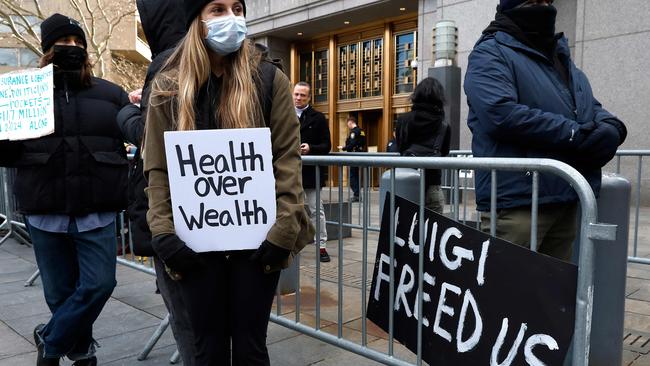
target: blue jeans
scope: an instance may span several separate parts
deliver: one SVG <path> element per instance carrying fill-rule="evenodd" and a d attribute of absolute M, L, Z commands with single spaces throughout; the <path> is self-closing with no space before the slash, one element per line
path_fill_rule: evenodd
<path fill-rule="evenodd" d="M 44 356 L 53 358 L 66 356 L 73 360 L 85 359 L 95 355 L 95 342 L 92 337 L 92 327 L 116 285 L 116 231 L 114 223 L 85 232 L 78 232 L 75 222 L 71 220 L 67 233 L 56 233 L 39 230 L 26 222 L 31 236 L 43 285 L 45 299 L 52 313 L 52 317 L 39 335 L 44 345 Z"/>

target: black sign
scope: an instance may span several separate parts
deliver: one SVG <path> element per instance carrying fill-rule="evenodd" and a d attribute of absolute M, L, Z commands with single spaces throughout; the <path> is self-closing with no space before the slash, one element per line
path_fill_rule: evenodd
<path fill-rule="evenodd" d="M 423 317 L 422 340 L 423 360 L 432 365 L 494 366 L 523 365 L 561 365 L 568 350 L 574 327 L 577 267 L 493 237 L 428 210 L 424 213 L 425 237 L 423 248 L 419 247 L 419 210 L 417 205 L 396 196 L 395 207 L 396 232 L 394 250 L 394 337 L 412 351 L 417 353 L 417 328 L 418 256 L 422 248 L 424 257 L 423 276 Z M 368 318 L 388 332 L 390 255 L 389 242 L 389 199 L 387 194 L 386 198 L 367 314 Z"/>

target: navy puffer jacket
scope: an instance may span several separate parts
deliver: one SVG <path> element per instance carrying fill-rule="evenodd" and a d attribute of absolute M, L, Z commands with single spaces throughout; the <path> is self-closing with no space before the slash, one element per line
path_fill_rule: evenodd
<path fill-rule="evenodd" d="M 554 66 L 553 62 L 541 53 L 525 45 L 506 32 L 485 33 L 479 40 L 470 55 L 464 86 L 469 108 L 468 125 L 473 134 L 472 141 L 472 151 L 475 157 L 509 157 L 557 159 L 571 164 L 583 174 L 597 195 L 600 188 L 601 178 L 601 169 L 583 168 L 576 163 L 577 143 L 575 137 L 582 124 L 616 118 L 604 109 L 594 97 L 587 77 L 572 63 L 567 39 L 562 36 L 558 41 L 556 52 L 559 60 L 568 72 L 570 90 Z M 512 208 L 531 204 L 532 172 L 497 172 L 497 208 Z M 578 200 L 575 191 L 566 181 L 552 174 L 540 174 L 539 204 L 569 202 Z M 490 208 L 491 179 L 489 171 L 477 171 L 476 190 L 477 210 L 487 212 Z M 618 140 L 611 143 L 618 145 Z"/>

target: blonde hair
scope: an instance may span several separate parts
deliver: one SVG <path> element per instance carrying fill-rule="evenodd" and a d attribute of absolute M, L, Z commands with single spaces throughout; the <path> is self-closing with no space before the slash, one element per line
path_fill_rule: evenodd
<path fill-rule="evenodd" d="M 195 107 L 196 97 L 200 89 L 208 81 L 211 71 L 210 57 L 204 42 L 203 30 L 201 20 L 197 17 L 190 26 L 187 34 L 169 57 L 153 81 L 152 86 L 151 98 L 170 98 L 172 102 L 172 127 L 180 131 L 196 129 L 195 118 Z M 263 116 L 258 96 L 260 81 L 258 66 L 260 61 L 260 55 L 250 40 L 246 39 L 239 50 L 229 55 L 223 57 L 223 67 L 222 84 L 215 118 L 218 128 L 236 128 L 259 127 L 264 126 Z"/>

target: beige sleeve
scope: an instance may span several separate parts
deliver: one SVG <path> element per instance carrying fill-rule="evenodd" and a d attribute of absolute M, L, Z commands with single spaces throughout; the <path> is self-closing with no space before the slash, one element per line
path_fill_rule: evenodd
<path fill-rule="evenodd" d="M 149 208 L 147 214 L 147 220 L 153 237 L 163 234 L 175 233 L 173 221 L 171 201 L 168 178 L 164 138 L 164 133 L 171 125 L 170 103 L 151 99 L 147 113 L 142 156 L 144 163 L 143 167 L 145 178 L 149 184 L 145 190 L 149 203 Z"/>
<path fill-rule="evenodd" d="M 274 174 L 275 178 L 277 211 L 276 222 L 267 235 L 267 240 L 276 245 L 288 249 L 293 250 L 297 243 L 298 236 L 305 224 L 304 194 L 302 184 L 302 177 L 301 173 L 302 165 L 299 147 L 300 143 L 300 128 L 291 97 L 291 88 L 290 81 L 280 70 L 276 70 L 273 89 L 272 109 L 270 119 Z"/>

